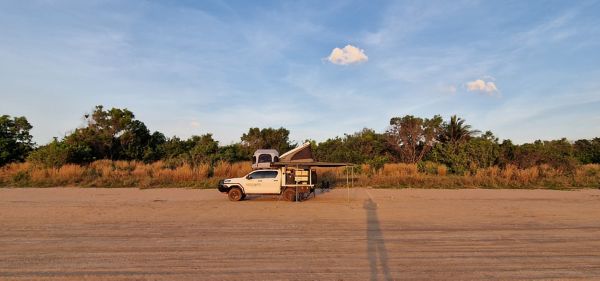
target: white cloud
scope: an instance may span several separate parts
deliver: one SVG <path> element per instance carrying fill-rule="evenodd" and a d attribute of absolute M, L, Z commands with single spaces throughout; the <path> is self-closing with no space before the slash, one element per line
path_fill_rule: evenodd
<path fill-rule="evenodd" d="M 441 90 L 443 91 L 441 92 L 449 93 L 453 94 L 456 93 L 457 89 L 456 86 L 452 85 L 446 85 L 448 86 L 443 86 Z"/>
<path fill-rule="evenodd" d="M 338 48 L 334 48 L 329 56 L 327 60 L 334 64 L 341 65 L 346 65 L 364 62 L 366 62 L 368 59 L 367 55 L 365 54 L 363 50 L 351 45 L 347 45 L 342 49 Z"/>
<path fill-rule="evenodd" d="M 196 120 L 194 120 L 190 122 L 189 125 L 190 127 L 195 128 L 199 128 L 201 124 Z"/>
<path fill-rule="evenodd" d="M 475 80 L 470 82 L 467 82 L 466 85 L 468 91 L 474 91 L 481 92 L 485 93 L 489 95 L 493 95 L 499 92 L 499 91 L 495 83 L 490 81 L 485 81 L 481 79 L 480 79 Z"/>

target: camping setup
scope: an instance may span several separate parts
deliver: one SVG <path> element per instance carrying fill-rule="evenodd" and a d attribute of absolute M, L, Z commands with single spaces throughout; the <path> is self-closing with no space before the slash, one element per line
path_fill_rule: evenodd
<path fill-rule="evenodd" d="M 230 200 L 237 201 L 244 199 L 249 194 L 277 194 L 289 201 L 299 201 L 307 198 L 311 194 L 316 197 L 315 188 L 329 188 L 329 182 L 323 180 L 319 183 L 317 176 L 317 168 L 332 167 L 346 167 L 345 173 L 346 177 L 346 185 L 349 189 L 353 185 L 354 171 L 354 165 L 349 163 L 320 162 L 315 160 L 310 143 L 308 142 L 281 155 L 280 156 L 278 151 L 273 149 L 260 149 L 256 150 L 252 158 L 252 165 L 253 171 L 241 178 L 237 178 L 225 179 L 219 182 L 219 191 L 228 194 Z"/>

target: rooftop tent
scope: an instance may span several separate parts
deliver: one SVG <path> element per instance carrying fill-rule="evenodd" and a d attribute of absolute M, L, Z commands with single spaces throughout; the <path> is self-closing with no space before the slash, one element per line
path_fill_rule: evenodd
<path fill-rule="evenodd" d="M 252 159 L 252 167 L 253 169 L 264 168 L 268 168 L 270 167 L 272 162 L 278 162 L 279 160 L 279 154 L 277 150 L 273 149 L 260 149 L 256 151 L 255 152 Z"/>
<path fill-rule="evenodd" d="M 313 157 L 311 146 L 312 145 L 308 142 L 307 142 L 302 145 L 285 153 L 280 156 L 280 161 L 283 162 L 313 162 L 315 161 Z"/>

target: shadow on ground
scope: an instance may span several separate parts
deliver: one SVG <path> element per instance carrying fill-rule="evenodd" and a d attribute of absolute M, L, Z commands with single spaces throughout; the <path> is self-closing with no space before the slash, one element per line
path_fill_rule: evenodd
<path fill-rule="evenodd" d="M 388 259 L 388 254 L 385 245 L 385 241 L 381 231 L 380 224 L 377 213 L 377 204 L 370 198 L 365 201 L 363 207 L 366 211 L 367 235 L 367 248 L 370 270 L 370 280 L 393 280 L 387 261 Z"/>
<path fill-rule="evenodd" d="M 247 195 L 245 199 L 241 200 L 244 201 L 250 200 L 253 201 L 284 201 L 281 195 Z M 332 191 L 333 188 L 316 188 L 315 191 L 304 200 L 301 201 L 307 201 L 315 198 L 319 196 L 324 195 Z"/>

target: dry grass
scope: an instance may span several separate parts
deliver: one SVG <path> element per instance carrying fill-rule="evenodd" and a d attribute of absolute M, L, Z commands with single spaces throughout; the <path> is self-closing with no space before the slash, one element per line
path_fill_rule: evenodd
<path fill-rule="evenodd" d="M 70 164 L 57 168 L 47 168 L 35 166 L 28 163 L 18 163 L 10 164 L 0 168 L 0 186 L 37 186 L 41 187 L 62 186 L 107 187 L 165 187 L 169 186 L 180 187 L 215 187 L 218 179 L 222 178 L 242 176 L 251 170 L 250 162 L 229 163 L 221 162 L 213 167 L 207 164 L 192 166 L 186 163 L 174 167 L 166 164 L 161 161 L 149 164 L 135 161 L 121 161 L 99 160 L 84 166 Z"/>
<path fill-rule="evenodd" d="M 394 163 L 384 165 L 383 169 L 376 171 L 367 167 L 356 167 L 354 176 L 348 175 L 354 182 L 354 186 L 367 186 L 387 188 L 402 188 L 406 187 L 419 188 L 549 188 L 554 189 L 587 188 L 600 188 L 600 164 L 580 165 L 573 174 L 566 173 L 546 165 L 537 166 L 526 169 L 519 169 L 515 166 L 509 165 L 503 168 L 495 166 L 483 169 L 477 169 L 475 173 L 458 176 L 449 174 L 446 166 L 433 163 L 425 163 L 423 171 L 419 171 L 417 165 L 411 164 Z M 321 179 L 325 179 L 339 186 L 346 186 L 346 174 L 344 169 L 322 169 L 318 170 Z"/>
<path fill-rule="evenodd" d="M 381 176 L 388 177 L 400 177 L 413 176 L 418 174 L 418 169 L 416 164 L 394 163 L 392 164 L 385 164 L 380 174 Z"/>
<path fill-rule="evenodd" d="M 437 167 L 437 175 L 442 176 L 446 176 L 448 169 L 445 165 L 441 165 Z"/>
<path fill-rule="evenodd" d="M 213 172 L 213 176 L 216 177 L 221 178 L 240 177 L 245 175 L 252 170 L 250 162 L 243 162 L 231 163 L 223 161 L 219 161 L 214 167 Z"/>
<path fill-rule="evenodd" d="M 524 169 L 509 165 L 503 168 L 497 167 L 478 169 L 474 173 L 460 176 L 449 174 L 446 166 L 433 163 L 425 163 L 420 170 L 418 165 L 412 164 L 394 163 L 385 165 L 377 171 L 368 165 L 354 167 L 354 174 L 350 168 L 317 168 L 319 184 L 323 181 L 329 182 L 334 186 L 345 186 L 347 177 L 354 182 L 354 186 L 366 186 L 400 188 L 406 187 L 421 188 L 543 188 L 564 189 L 585 187 L 592 188 L 600 188 L 600 164 L 581 165 L 572 173 L 566 173 L 546 165 L 542 165 Z M 193 187 L 210 188 L 215 187 L 218 180 L 223 178 L 240 177 L 252 170 L 249 162 L 230 163 L 221 161 L 212 166 L 206 164 L 194 166 L 184 163 L 177 165 L 168 164 L 161 161 L 149 164 L 133 161 L 119 161 L 99 160 L 84 166 L 68 164 L 59 168 L 48 168 L 38 167 L 28 163 L 13 163 L 0 168 L 0 186 L 37 186 L 41 187 L 58 186 L 109 187 Z"/>

